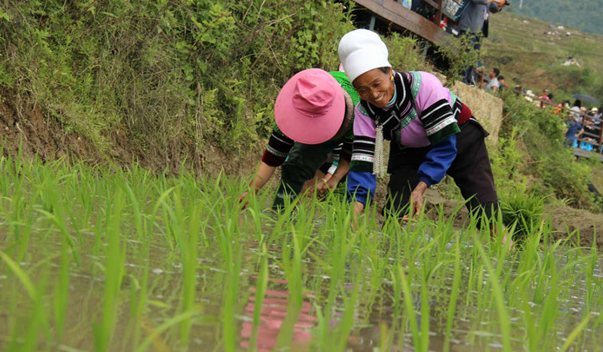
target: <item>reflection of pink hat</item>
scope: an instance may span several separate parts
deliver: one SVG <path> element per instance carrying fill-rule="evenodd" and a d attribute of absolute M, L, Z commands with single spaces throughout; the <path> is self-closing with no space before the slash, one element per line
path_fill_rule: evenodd
<path fill-rule="evenodd" d="M 275 105 L 275 119 L 278 127 L 287 137 L 304 144 L 317 144 L 325 142 L 334 137 L 340 128 L 345 116 L 345 100 L 343 90 L 333 76 L 321 69 L 308 69 L 298 73 L 288 80 L 278 95 Z"/>

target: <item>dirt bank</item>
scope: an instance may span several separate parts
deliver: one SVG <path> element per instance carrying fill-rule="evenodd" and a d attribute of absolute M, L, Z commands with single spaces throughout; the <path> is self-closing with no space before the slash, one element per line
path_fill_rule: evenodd
<path fill-rule="evenodd" d="M 595 239 L 598 248 L 603 250 L 603 217 L 599 214 L 594 214 L 588 211 L 560 205 L 549 205 L 545 207 L 543 219 L 548 222 L 550 220 L 552 228 L 552 235 L 555 240 L 564 239 L 571 235 L 571 239 L 574 244 L 578 242 L 583 246 L 591 246 Z M 447 199 L 443 197 L 435 191 L 429 190 L 426 194 L 426 209 L 430 217 L 435 220 L 439 216 L 438 209 L 443 209 L 443 212 L 446 217 L 454 216 L 454 222 L 456 226 L 461 227 L 465 226 L 468 222 L 468 211 L 463 207 L 460 211 L 456 212 L 459 205 L 457 201 Z"/>

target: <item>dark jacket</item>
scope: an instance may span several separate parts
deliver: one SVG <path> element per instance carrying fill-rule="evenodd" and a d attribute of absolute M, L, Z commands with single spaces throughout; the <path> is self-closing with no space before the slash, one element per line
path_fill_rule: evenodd
<path fill-rule="evenodd" d="M 487 7 L 490 13 L 496 13 L 500 11 L 497 6 L 497 3 L 488 3 L 487 0 L 464 0 L 469 2 L 459 21 L 458 29 L 463 32 L 470 32 L 477 35 L 482 30 L 487 37 L 487 22 L 484 21 L 484 15 Z"/>

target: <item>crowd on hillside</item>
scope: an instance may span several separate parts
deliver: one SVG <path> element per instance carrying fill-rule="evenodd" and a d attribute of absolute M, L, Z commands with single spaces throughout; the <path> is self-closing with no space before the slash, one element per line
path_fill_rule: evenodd
<path fill-rule="evenodd" d="M 555 103 L 548 99 L 542 97 L 534 102 L 537 106 L 544 109 L 548 109 L 559 116 L 564 120 L 564 134 L 567 147 L 579 148 L 580 149 L 602 153 L 602 128 L 601 123 L 603 119 L 603 106 L 590 108 L 583 104 L 580 99 L 576 99 L 571 107 L 569 101 L 564 101 L 560 103 Z M 526 98 L 530 96 L 529 91 Z"/>
<path fill-rule="evenodd" d="M 494 68 L 486 74 L 479 58 L 483 38 L 487 38 L 489 34 L 489 19 L 491 14 L 497 13 L 509 5 L 509 0 L 466 0 L 462 1 L 454 0 L 447 0 L 442 3 L 442 10 L 445 15 L 442 19 L 441 27 L 446 28 L 450 25 L 450 31 L 453 35 L 461 37 L 467 37 L 469 42 L 469 46 L 467 50 L 473 50 L 478 52 L 478 59 L 475 65 L 467 66 L 463 73 L 463 82 L 467 84 L 479 86 L 494 92 L 505 86 L 504 77 L 500 77 L 500 71 L 496 68 Z M 426 17 L 432 20 L 435 14 L 432 5 L 420 0 L 397 0 L 401 5 Z M 452 21 L 448 21 L 450 17 Z"/>
<path fill-rule="evenodd" d="M 575 99 L 571 106 L 569 100 L 558 102 L 553 102 L 554 95 L 547 89 L 542 90 L 541 94 L 538 97 L 532 90 L 523 88 L 520 84 L 511 89 L 514 93 L 523 95 L 525 100 L 534 104 L 535 107 L 548 110 L 553 114 L 558 117 L 556 121 L 564 123 L 564 135 L 566 139 L 566 146 L 603 153 L 602 147 L 603 143 L 601 123 L 603 119 L 603 106 L 595 107 L 597 106 L 589 107 L 580 99 Z M 598 105 L 598 101 L 592 97 L 576 94 L 575 97 L 586 97 L 591 105 Z"/>

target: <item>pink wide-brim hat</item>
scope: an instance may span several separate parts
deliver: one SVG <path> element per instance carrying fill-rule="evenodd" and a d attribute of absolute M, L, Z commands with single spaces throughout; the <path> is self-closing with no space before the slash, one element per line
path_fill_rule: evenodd
<path fill-rule="evenodd" d="M 332 75 L 322 69 L 308 69 L 298 73 L 289 79 L 278 94 L 275 105 L 275 118 L 278 128 L 287 136 L 297 142 L 304 144 L 319 144 L 327 141 L 334 137 L 342 125 L 345 115 L 345 102 L 344 91 Z"/>

